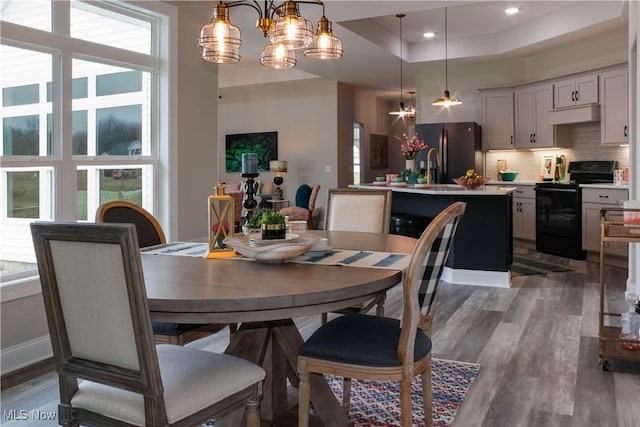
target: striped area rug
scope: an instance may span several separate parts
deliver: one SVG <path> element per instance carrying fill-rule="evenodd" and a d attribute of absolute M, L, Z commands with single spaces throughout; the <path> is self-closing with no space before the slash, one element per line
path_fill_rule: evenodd
<path fill-rule="evenodd" d="M 514 254 L 511 270 L 512 276 L 517 276 L 541 274 L 545 274 L 559 272 L 575 271 L 574 269 L 565 265 L 561 265 L 547 262 L 532 258 L 526 257 L 521 255 L 515 256 Z"/>

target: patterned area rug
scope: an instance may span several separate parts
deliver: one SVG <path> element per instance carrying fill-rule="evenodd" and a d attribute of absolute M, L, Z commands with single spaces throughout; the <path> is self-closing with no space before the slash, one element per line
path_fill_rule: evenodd
<path fill-rule="evenodd" d="M 442 427 L 451 425 L 468 392 L 480 369 L 480 365 L 476 364 L 445 360 L 432 359 L 432 381 L 433 413 L 434 425 Z M 386 381 L 354 381 L 352 383 L 350 417 L 355 426 L 399 426 L 401 417 L 399 383 Z M 424 413 L 422 405 L 421 378 L 417 376 L 412 385 L 414 426 L 423 426 Z M 329 383 L 338 399 L 342 401 L 342 380 L 332 377 L 328 377 Z"/>
<path fill-rule="evenodd" d="M 575 271 L 574 269 L 565 265 L 561 265 L 522 256 L 513 256 L 513 261 L 511 269 L 512 276 L 518 276 L 540 274 L 545 274 L 559 272 Z"/>
<path fill-rule="evenodd" d="M 434 427 L 445 427 L 451 425 L 468 392 L 479 373 L 480 365 L 471 363 L 437 359 L 432 359 L 432 381 L 433 411 Z M 354 427 L 371 426 L 383 427 L 400 426 L 401 415 L 400 408 L 400 391 L 398 382 L 382 381 L 359 381 L 352 381 L 350 418 L 354 423 Z M 417 376 L 414 380 L 412 386 L 414 427 L 424 426 L 424 413 L 422 406 L 421 377 Z M 342 402 L 342 379 L 328 376 L 327 379 L 338 400 Z M 211 427 L 215 426 L 215 420 L 211 420 L 200 427 Z"/>

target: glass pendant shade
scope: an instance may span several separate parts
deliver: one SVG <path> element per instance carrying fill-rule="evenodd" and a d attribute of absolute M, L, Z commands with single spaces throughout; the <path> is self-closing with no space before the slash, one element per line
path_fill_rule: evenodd
<path fill-rule="evenodd" d="M 271 43 L 275 45 L 283 45 L 291 49 L 299 49 L 307 47 L 312 41 L 314 35 L 312 25 L 310 21 L 300 15 L 298 4 L 292 1 L 287 1 L 284 5 L 284 14 L 274 22 L 268 33 L 269 38 Z"/>
<path fill-rule="evenodd" d="M 286 69 L 293 68 L 297 62 L 295 51 L 283 45 L 276 45 L 270 44 L 263 49 L 260 59 L 260 64 L 267 67 L 277 69 Z"/>
<path fill-rule="evenodd" d="M 310 57 L 320 59 L 337 59 L 343 56 L 343 47 L 340 39 L 333 35 L 332 30 L 332 23 L 324 16 L 318 21 L 318 29 L 309 46 L 304 51 L 304 55 Z"/>
<path fill-rule="evenodd" d="M 221 3 L 214 8 L 212 21 L 202 27 L 198 45 L 203 48 L 202 52 L 202 56 L 205 61 L 217 63 L 237 63 L 240 59 L 240 50 L 242 41 L 240 29 L 229 21 L 229 10 L 227 4 Z"/>

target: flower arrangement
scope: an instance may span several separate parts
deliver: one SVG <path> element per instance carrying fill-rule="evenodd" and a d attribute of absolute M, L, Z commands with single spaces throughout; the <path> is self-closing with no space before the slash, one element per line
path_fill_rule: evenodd
<path fill-rule="evenodd" d="M 420 139 L 416 132 L 412 137 L 408 137 L 405 133 L 400 137 L 396 135 L 395 139 L 399 141 L 401 145 L 400 148 L 403 155 L 406 160 L 414 160 L 420 151 L 427 148 L 428 146 L 424 141 Z"/>

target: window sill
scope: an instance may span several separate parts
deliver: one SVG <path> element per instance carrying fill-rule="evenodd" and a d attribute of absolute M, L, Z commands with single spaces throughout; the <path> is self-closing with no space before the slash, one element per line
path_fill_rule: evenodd
<path fill-rule="evenodd" d="M 0 286 L 0 302 L 4 303 L 22 298 L 24 298 L 42 293 L 38 275 L 31 276 L 22 278 L 3 283 Z"/>

